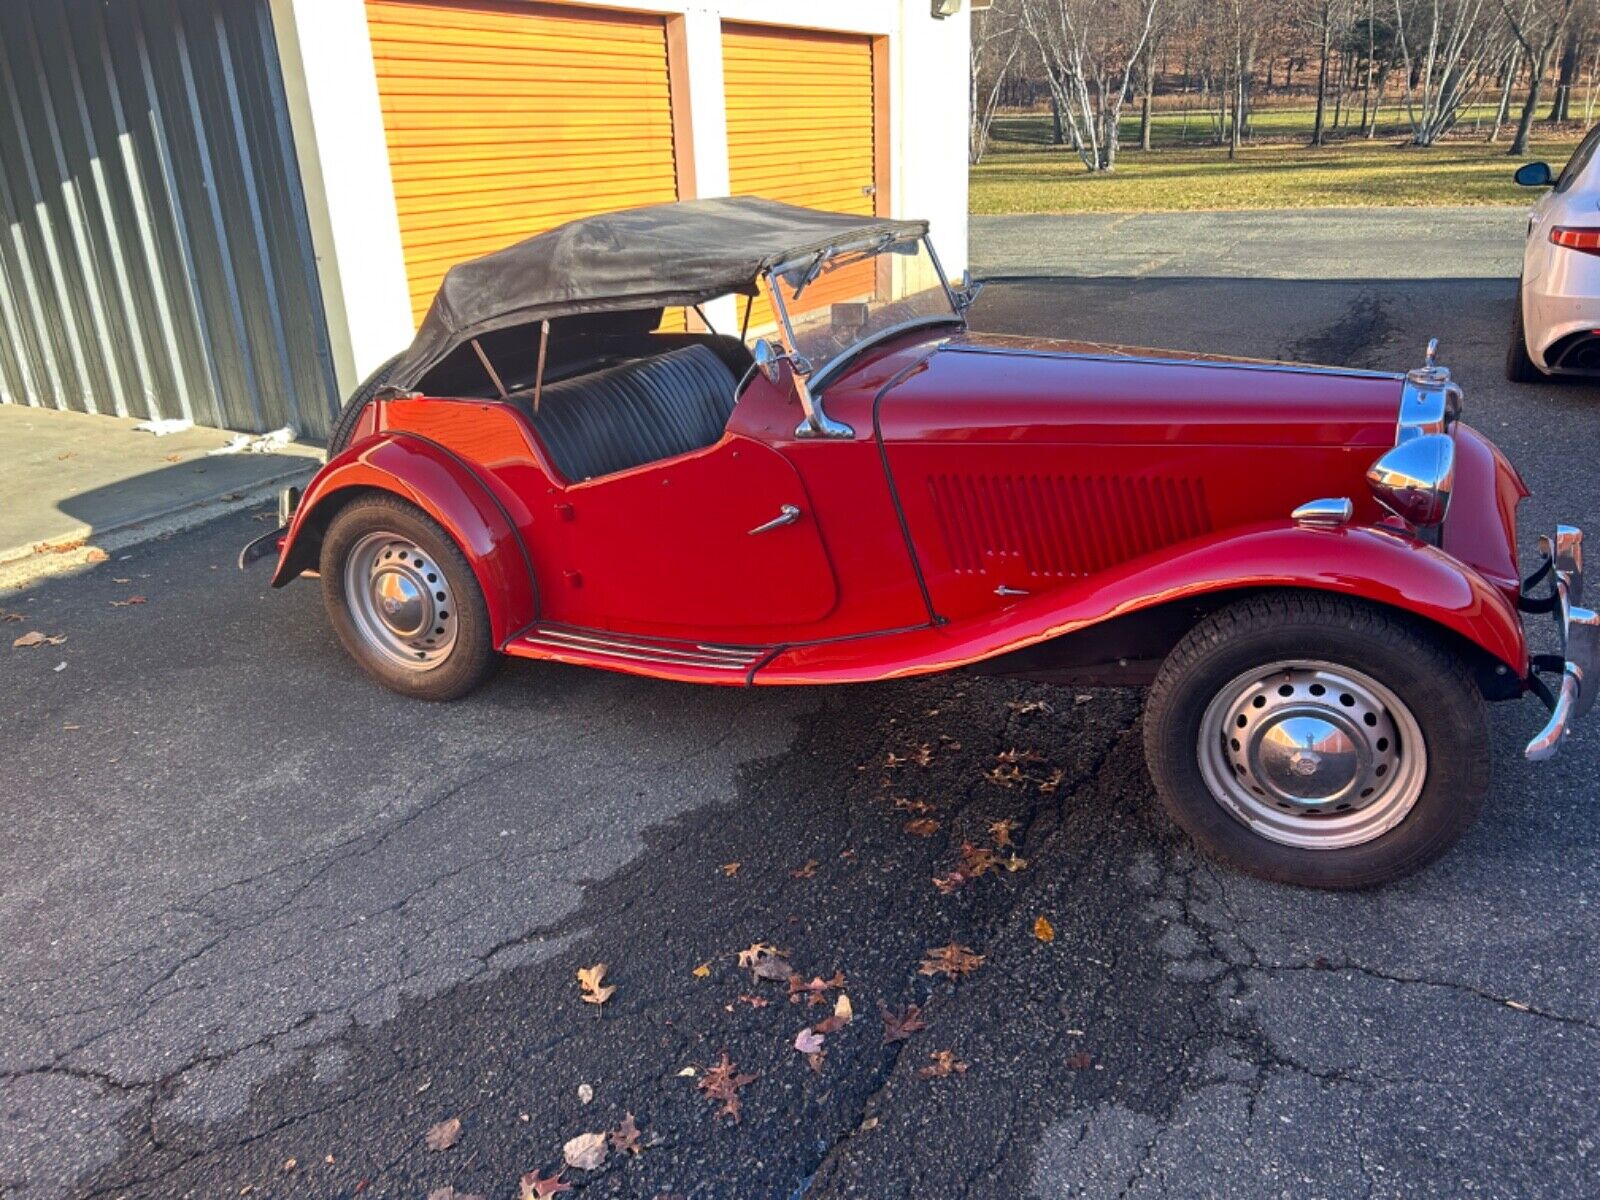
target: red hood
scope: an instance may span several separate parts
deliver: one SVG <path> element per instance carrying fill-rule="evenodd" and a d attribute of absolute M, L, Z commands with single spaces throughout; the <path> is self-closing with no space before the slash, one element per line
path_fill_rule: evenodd
<path fill-rule="evenodd" d="M 902 346 L 892 355 L 902 366 L 915 362 L 884 399 L 895 415 L 893 436 L 930 440 L 1005 441 L 1057 440 L 1066 434 L 1072 442 L 1389 447 L 1394 444 L 1404 376 L 1058 340 L 963 333 L 922 349 L 919 363 Z M 880 376 L 868 369 L 846 384 Z"/>

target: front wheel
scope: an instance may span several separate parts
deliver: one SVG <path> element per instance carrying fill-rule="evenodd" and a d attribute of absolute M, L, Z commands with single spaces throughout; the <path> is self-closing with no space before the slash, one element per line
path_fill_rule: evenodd
<path fill-rule="evenodd" d="M 1486 706 L 1461 659 L 1417 623 L 1380 608 L 1337 597 L 1291 594 L 1245 600 L 1208 616 L 1182 640 L 1165 662 L 1150 693 L 1145 720 L 1145 746 L 1152 776 L 1164 807 L 1203 850 L 1245 872 L 1296 885 L 1341 889 L 1370 887 L 1410 875 L 1443 854 L 1476 820 L 1488 794 L 1490 773 Z"/>
<path fill-rule="evenodd" d="M 452 538 L 419 508 L 386 493 L 356 500 L 336 514 L 322 543 L 320 570 L 325 606 L 335 630 L 347 651 L 370 675 L 397 692 L 422 699 L 452 701 L 484 683 L 498 665 L 485 599 L 472 568 Z"/>

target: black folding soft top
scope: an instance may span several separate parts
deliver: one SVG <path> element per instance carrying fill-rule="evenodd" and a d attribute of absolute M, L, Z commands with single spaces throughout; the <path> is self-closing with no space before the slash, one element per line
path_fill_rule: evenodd
<path fill-rule="evenodd" d="M 928 224 L 819 211 L 759 198 L 714 198 L 642 207 L 574 221 L 486 256 L 450 268 L 411 346 L 395 363 L 386 380 L 387 387 L 407 391 L 457 346 L 481 335 L 520 324 L 576 314 L 695 305 L 729 293 L 752 293 L 762 271 L 811 253 L 889 235 L 898 238 L 925 235 Z"/>

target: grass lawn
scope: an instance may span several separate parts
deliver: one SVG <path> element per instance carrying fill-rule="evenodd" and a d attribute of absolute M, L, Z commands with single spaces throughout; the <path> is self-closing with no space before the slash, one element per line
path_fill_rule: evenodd
<path fill-rule="evenodd" d="M 1509 129 L 1497 145 L 1463 135 L 1428 149 L 1404 145 L 1404 130 L 1388 120 L 1380 126 L 1380 138 L 1337 141 L 1317 150 L 1307 146 L 1312 114 L 1302 109 L 1262 111 L 1256 118 L 1257 140 L 1230 162 L 1224 147 L 1196 145 L 1210 131 L 1206 114 L 1190 113 L 1186 131 L 1182 113 L 1158 113 L 1154 120 L 1152 152 L 1126 149 L 1138 139 L 1137 120 L 1125 123 L 1117 169 L 1109 175 L 1091 176 L 1070 147 L 1051 147 L 1047 114 L 997 118 L 988 155 L 971 173 L 971 211 L 976 214 L 1202 210 L 1260 208 L 1525 204 L 1536 194 L 1517 187 L 1510 178 L 1519 162 L 1506 155 Z M 1543 159 L 1559 170 L 1581 136 L 1575 127 L 1550 134 L 1537 127 L 1530 159 Z"/>

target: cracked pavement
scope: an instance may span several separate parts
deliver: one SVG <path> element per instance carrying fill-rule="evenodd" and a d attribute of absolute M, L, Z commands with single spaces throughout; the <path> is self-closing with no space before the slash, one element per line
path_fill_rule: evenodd
<path fill-rule="evenodd" d="M 746 692 L 689 688 L 555 666 L 515 664 L 465 703 L 410 704 L 371 685 L 338 651 L 312 585 L 276 592 L 232 567 L 236 547 L 263 527 L 240 515 L 0 601 L 66 644 L 0 654 L 6 733 L 0 800 L 0 1197 L 422 1196 L 439 1187 L 512 1198 L 522 1171 L 556 1169 L 564 1140 L 634 1113 L 651 1147 L 579 1179 L 584 1195 L 731 1197 L 1571 1196 L 1593 1190 L 1600 1133 L 1600 850 L 1597 733 L 1584 729 L 1557 762 L 1536 770 L 1518 752 L 1540 720 L 1532 702 L 1494 708 L 1496 789 L 1481 823 L 1440 865 L 1391 889 L 1354 896 L 1299 892 L 1231 875 L 1197 858 L 1157 814 L 1138 748 L 1139 693 L 1070 691 L 964 675 L 865 688 Z M 985 291 L 977 321 L 987 327 L 1371 365 L 1410 365 L 1433 333 L 1466 389 L 1468 418 L 1508 448 L 1537 494 L 1523 509 L 1525 545 L 1558 517 L 1600 528 L 1600 389 L 1513 387 L 1498 379 L 1510 280 L 1177 279 L 1017 280 Z M 790 1043 L 816 1014 L 737 970 L 732 953 L 758 939 L 779 943 L 806 977 L 844 971 L 856 1013 L 814 1073 Z M 930 881 L 997 819 L 1013 819 L 1025 867 L 941 896 Z M 740 1125 L 720 1121 L 683 1071 L 726 1053 L 752 1075 Z M 916 974 L 924 949 L 956 939 L 987 958 L 959 985 Z M 1055 791 L 986 782 L 996 754 L 1014 746 L 1042 756 L 1030 775 L 1063 772 Z M 899 1044 L 882 1045 L 878 1005 L 922 1004 L 930 1028 Z M 579 1001 L 573 971 L 603 960 L 619 990 L 601 1012 Z M 939 831 L 912 837 L 896 797 L 932 803 Z M 452 1115 L 465 1127 L 455 1149 L 429 1154 L 422 1132 Z M 950 1049 L 969 1069 L 945 1080 L 918 1077 L 933 1051 Z M 883 764 L 928 745 L 928 766 Z M 1037 915 L 1055 924 L 1053 944 L 1033 938 Z"/>

